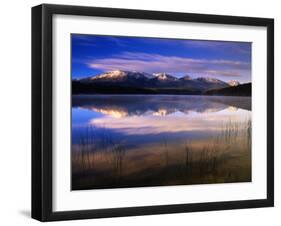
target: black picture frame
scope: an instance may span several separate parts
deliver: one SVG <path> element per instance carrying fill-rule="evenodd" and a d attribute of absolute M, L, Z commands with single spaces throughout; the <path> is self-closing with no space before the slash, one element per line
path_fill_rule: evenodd
<path fill-rule="evenodd" d="M 126 9 L 73 6 L 43 4 L 32 8 L 32 218 L 42 221 L 71 220 L 75 219 L 98 218 L 173 213 L 203 211 L 236 209 L 266 207 L 274 206 L 274 19 L 230 16 L 196 14 L 169 12 L 136 10 Z M 258 26 L 267 27 L 267 140 L 267 199 L 232 201 L 186 204 L 177 204 L 153 206 L 83 210 L 79 210 L 56 212 L 52 210 L 52 112 L 52 35 L 52 18 L 54 14 L 92 16 L 103 17 L 140 19 L 204 23 L 237 25 Z"/>

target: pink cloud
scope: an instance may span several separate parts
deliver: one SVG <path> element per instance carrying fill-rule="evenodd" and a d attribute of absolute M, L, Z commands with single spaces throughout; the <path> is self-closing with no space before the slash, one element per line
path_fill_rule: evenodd
<path fill-rule="evenodd" d="M 100 69 L 107 71 L 119 69 L 122 70 L 126 70 L 143 71 L 152 73 L 156 72 L 179 73 L 208 74 L 213 75 L 217 75 L 223 77 L 241 77 L 250 75 L 251 68 L 251 64 L 248 62 L 237 61 L 216 59 L 217 60 L 199 59 L 189 58 L 173 56 L 165 56 L 156 54 L 152 54 L 132 52 L 123 52 L 125 53 L 108 58 L 98 59 L 92 60 L 87 63 L 90 68 Z"/>

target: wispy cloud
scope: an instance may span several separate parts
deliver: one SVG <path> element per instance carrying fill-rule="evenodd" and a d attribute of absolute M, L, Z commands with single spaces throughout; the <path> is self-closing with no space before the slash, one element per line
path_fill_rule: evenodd
<path fill-rule="evenodd" d="M 237 61 L 220 59 L 201 59 L 189 58 L 174 56 L 167 56 L 156 54 L 143 53 L 135 52 L 123 52 L 121 54 L 107 58 L 98 59 L 92 60 L 87 63 L 90 68 L 98 69 L 106 71 L 119 69 L 123 70 L 127 70 L 144 71 L 152 73 L 157 72 L 163 72 L 179 74 L 180 73 L 186 73 L 211 75 L 215 75 L 223 77 L 239 77 L 249 75 L 251 68 L 251 64 L 248 62 Z"/>

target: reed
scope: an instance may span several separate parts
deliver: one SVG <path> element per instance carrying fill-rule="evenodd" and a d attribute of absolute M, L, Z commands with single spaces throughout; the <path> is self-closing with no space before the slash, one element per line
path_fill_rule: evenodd
<path fill-rule="evenodd" d="M 240 153 L 236 151 L 243 152 L 241 156 L 249 155 L 249 151 L 251 147 L 251 137 L 252 123 L 250 119 L 240 122 L 234 122 L 230 120 L 222 124 L 219 131 L 214 132 L 213 136 L 201 140 L 188 138 L 182 143 L 176 144 L 167 142 L 167 137 L 163 136 L 162 140 L 155 149 L 159 151 L 159 165 L 152 162 L 149 155 L 142 159 L 136 159 L 132 160 L 133 155 L 129 154 L 126 143 L 115 139 L 108 133 L 99 131 L 94 127 L 87 128 L 81 136 L 77 145 L 77 150 L 74 152 L 72 161 L 75 166 L 73 171 L 76 179 L 75 183 L 92 188 L 111 187 L 138 186 L 160 185 L 183 184 L 217 183 L 222 182 L 248 181 L 251 176 L 246 169 L 240 169 Z M 135 161 L 142 161 L 143 167 L 139 169 L 130 171 L 128 162 Z M 246 159 L 246 165 L 251 163 Z M 154 158 L 158 155 L 155 151 Z M 177 150 L 172 149 L 176 146 Z"/>
<path fill-rule="evenodd" d="M 111 150 L 112 151 L 113 163 L 113 172 L 116 176 L 116 179 L 119 180 L 121 179 L 122 175 L 124 159 L 126 152 L 126 150 L 124 146 L 117 144 L 119 145 L 114 145 Z"/>

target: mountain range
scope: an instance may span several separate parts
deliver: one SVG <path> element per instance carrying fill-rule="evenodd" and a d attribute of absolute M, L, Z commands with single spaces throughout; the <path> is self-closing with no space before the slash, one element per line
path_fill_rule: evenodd
<path fill-rule="evenodd" d="M 210 90 L 217 90 L 229 87 L 240 86 L 240 82 L 236 81 L 225 82 L 215 78 L 206 77 L 192 78 L 188 75 L 178 78 L 167 73 L 153 73 L 153 74 L 144 72 L 130 71 L 115 70 L 112 71 L 89 77 L 78 79 L 72 81 L 72 89 L 74 94 L 81 93 L 144 93 L 151 94 L 155 93 L 176 94 L 203 94 Z"/>

